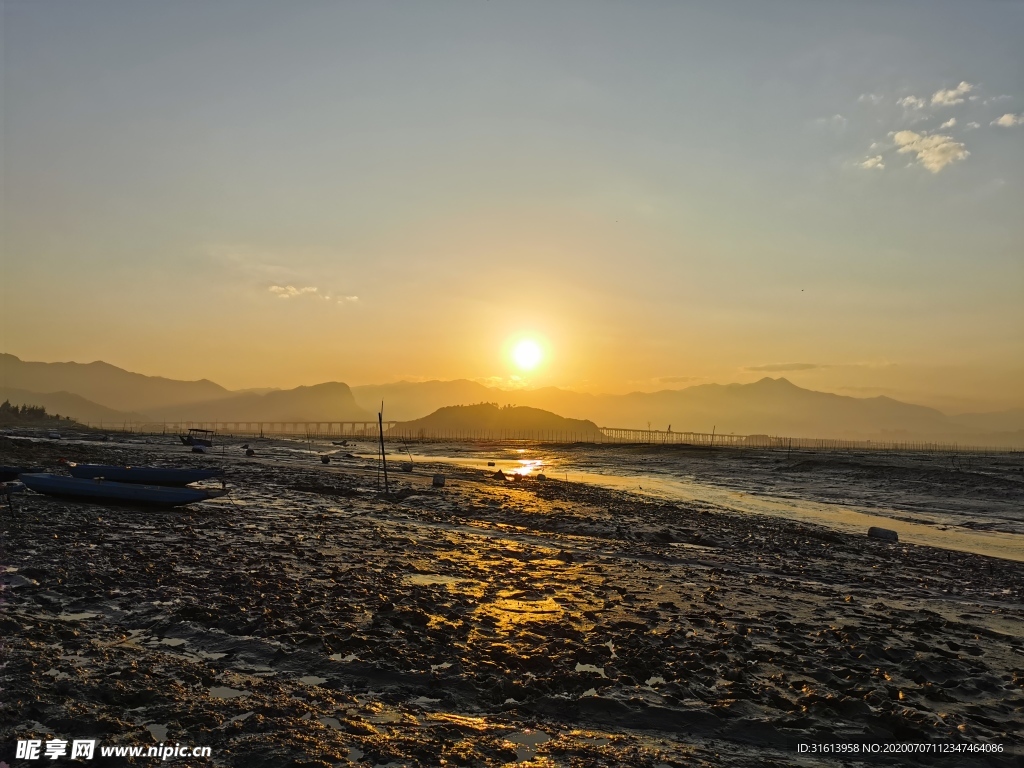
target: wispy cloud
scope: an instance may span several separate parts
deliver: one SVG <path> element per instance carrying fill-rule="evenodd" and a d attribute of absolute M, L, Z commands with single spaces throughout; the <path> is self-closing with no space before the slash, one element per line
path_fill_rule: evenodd
<path fill-rule="evenodd" d="M 763 372 L 780 372 L 810 370 L 830 367 L 829 365 L 805 363 L 782 363 L 748 367 L 744 370 Z"/>
<path fill-rule="evenodd" d="M 359 297 L 355 295 L 350 295 L 348 296 L 344 296 L 338 299 L 336 303 L 342 304 L 346 304 L 355 303 L 359 301 Z"/>
<path fill-rule="evenodd" d="M 876 169 L 881 170 L 885 168 L 884 158 L 880 155 L 875 155 L 877 156 L 870 157 L 861 162 L 859 166 L 864 169 Z"/>
<path fill-rule="evenodd" d="M 1007 127 L 1011 127 L 1019 125 L 1024 125 L 1024 114 L 1017 114 L 1007 113 L 991 122 L 991 126 Z"/>
<path fill-rule="evenodd" d="M 951 118 L 939 126 L 940 130 L 950 128 L 956 125 L 956 117 Z"/>
<path fill-rule="evenodd" d="M 283 299 L 287 299 L 307 295 L 314 295 L 318 293 L 318 287 L 309 286 L 298 288 L 292 285 L 281 286 L 277 285 L 273 285 L 268 288 L 270 292 Z"/>
<path fill-rule="evenodd" d="M 968 122 L 965 127 L 965 129 L 976 129 L 980 127 L 980 123 L 974 121 Z"/>
<path fill-rule="evenodd" d="M 858 102 L 863 103 L 869 103 L 873 105 L 878 105 L 885 99 L 882 95 L 871 93 L 863 93 L 858 98 Z"/>
<path fill-rule="evenodd" d="M 920 134 L 913 131 L 905 130 L 894 133 L 893 140 L 899 148 L 898 152 L 902 154 L 911 153 L 915 154 L 917 162 L 933 173 L 937 173 L 956 161 L 965 159 L 970 154 L 963 143 L 955 141 L 952 137 L 940 134 L 926 135 Z"/>
<path fill-rule="evenodd" d="M 897 104 L 908 110 L 918 110 L 923 109 L 926 105 L 925 100 L 911 95 L 897 100 Z"/>
<path fill-rule="evenodd" d="M 951 89 L 945 89 L 935 92 L 931 98 L 931 104 L 935 106 L 949 106 L 959 104 L 964 101 L 966 96 L 975 86 L 965 81 L 961 81 L 957 86 Z"/>

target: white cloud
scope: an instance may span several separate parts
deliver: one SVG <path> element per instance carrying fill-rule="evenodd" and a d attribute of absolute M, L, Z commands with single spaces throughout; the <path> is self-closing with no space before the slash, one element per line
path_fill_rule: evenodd
<path fill-rule="evenodd" d="M 939 126 L 940 129 L 944 129 L 952 127 L 956 125 L 956 118 L 951 118 Z"/>
<path fill-rule="evenodd" d="M 866 159 L 858 165 L 864 169 L 878 169 L 880 170 L 885 168 L 885 164 L 882 155 L 878 155 Z"/>
<path fill-rule="evenodd" d="M 965 159 L 969 154 L 964 144 L 956 141 L 951 136 L 939 135 L 923 135 L 912 131 L 904 130 L 894 134 L 893 138 L 901 153 L 914 153 L 918 162 L 932 173 L 937 173 L 954 162 Z"/>
<path fill-rule="evenodd" d="M 933 94 L 931 101 L 932 105 L 947 106 L 963 103 L 965 95 L 970 92 L 975 86 L 962 80 L 955 88 L 940 90 Z"/>
<path fill-rule="evenodd" d="M 871 93 L 863 93 L 858 98 L 858 102 L 865 103 L 869 103 L 873 105 L 877 105 L 882 102 L 884 97 L 880 95 Z"/>
<path fill-rule="evenodd" d="M 1024 114 L 1020 114 L 1016 115 L 1008 112 L 990 123 L 991 126 L 1010 127 L 1020 125 L 1024 125 Z"/>
<path fill-rule="evenodd" d="M 359 301 L 359 297 L 355 295 L 351 295 L 349 296 L 345 296 L 339 299 L 337 303 L 341 304 L 350 303 L 354 303 Z"/>
<path fill-rule="evenodd" d="M 980 127 L 980 123 L 972 121 L 966 124 L 965 128 L 970 129 L 975 129 Z"/>
<path fill-rule="evenodd" d="M 285 299 L 306 295 L 316 294 L 319 291 L 317 287 L 310 286 L 298 288 L 292 285 L 281 286 L 277 285 L 271 285 L 268 290 L 276 295 L 280 298 Z"/>
<path fill-rule="evenodd" d="M 909 110 L 923 109 L 926 105 L 926 103 L 923 99 L 910 95 L 897 100 L 897 104 Z"/>

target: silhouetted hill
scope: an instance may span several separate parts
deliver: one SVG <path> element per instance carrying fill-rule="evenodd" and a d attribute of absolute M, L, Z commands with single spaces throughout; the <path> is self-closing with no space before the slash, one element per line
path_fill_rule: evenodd
<path fill-rule="evenodd" d="M 520 437 L 525 439 L 547 437 L 558 439 L 591 440 L 599 439 L 601 434 L 596 424 L 588 420 L 569 419 L 544 410 L 528 407 L 500 407 L 495 404 L 482 404 L 444 407 L 425 417 L 397 425 L 396 431 L 409 436 L 442 436 L 449 433 L 466 435 Z"/>
<path fill-rule="evenodd" d="M 206 401 L 229 396 L 230 391 L 208 380 L 182 381 L 133 373 L 100 361 L 85 364 L 72 362 L 52 363 L 22 361 L 14 355 L 0 353 L 0 386 L 40 393 L 65 392 L 76 394 L 97 404 L 123 412 L 133 411 L 147 413 L 150 409 Z"/>
<path fill-rule="evenodd" d="M 34 405 L 44 407 L 49 415 L 69 416 L 77 422 L 105 422 L 109 424 L 137 423 L 146 419 L 142 414 L 118 411 L 95 403 L 78 395 L 66 392 L 37 393 L 8 387 L 0 387 L 0 402 L 8 400 L 14 405 Z"/>
<path fill-rule="evenodd" d="M 274 390 L 262 394 L 251 392 L 233 395 L 207 402 L 152 409 L 149 413 L 156 421 L 263 421 L 371 421 L 376 417 L 357 405 L 348 386 L 337 381 L 311 386 L 305 386 L 287 390 Z"/>

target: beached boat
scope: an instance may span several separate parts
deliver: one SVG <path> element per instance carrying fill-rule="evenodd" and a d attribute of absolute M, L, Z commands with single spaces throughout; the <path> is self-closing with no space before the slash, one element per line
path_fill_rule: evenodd
<path fill-rule="evenodd" d="M 112 482 L 105 480 L 76 478 L 44 473 L 27 473 L 20 476 L 20 481 L 31 490 L 42 494 L 89 501 L 115 503 L 127 503 L 171 507 L 202 501 L 225 494 L 227 490 L 217 489 L 210 490 L 188 487 L 171 487 Z"/>
<path fill-rule="evenodd" d="M 43 468 L 30 468 L 19 466 L 14 466 L 2 465 L 0 468 L 0 482 L 16 481 L 20 474 L 30 472 L 43 472 Z"/>
<path fill-rule="evenodd" d="M 196 446 L 213 447 L 214 430 L 191 428 L 186 435 L 179 435 L 182 444 L 188 446 Z"/>
<path fill-rule="evenodd" d="M 72 477 L 88 479 L 103 479 L 114 482 L 166 486 L 183 486 L 187 484 L 218 477 L 224 474 L 224 470 L 219 468 L 179 468 L 140 466 L 121 466 L 69 463 L 68 468 Z"/>

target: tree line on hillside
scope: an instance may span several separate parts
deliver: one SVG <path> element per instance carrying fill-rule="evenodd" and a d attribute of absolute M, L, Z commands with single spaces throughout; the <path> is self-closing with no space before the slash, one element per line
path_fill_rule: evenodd
<path fill-rule="evenodd" d="M 47 414 L 45 407 L 23 404 L 19 406 L 11 404 L 9 400 L 5 400 L 0 406 L 0 423 L 36 423 L 58 421 L 63 420 L 70 421 L 72 417 L 62 417 L 58 414 L 54 415 Z"/>

